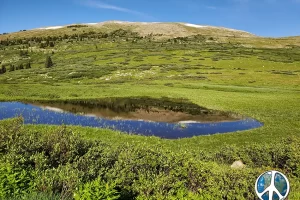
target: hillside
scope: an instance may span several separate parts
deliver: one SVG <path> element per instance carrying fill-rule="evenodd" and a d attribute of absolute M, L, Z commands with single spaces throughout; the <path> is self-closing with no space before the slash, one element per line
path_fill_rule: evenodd
<path fill-rule="evenodd" d="M 27 39 L 37 37 L 43 38 L 48 37 L 78 36 L 79 35 L 92 33 L 95 35 L 111 33 L 115 31 L 122 30 L 132 32 L 142 37 L 147 37 L 156 40 L 162 40 L 183 37 L 192 37 L 198 35 L 208 38 L 212 38 L 215 42 L 222 43 L 230 43 L 242 45 L 251 48 L 255 47 L 258 48 L 284 48 L 294 46 L 300 46 L 300 36 L 276 38 L 260 37 L 244 31 L 221 27 L 207 26 L 185 23 L 175 23 L 145 22 L 134 22 L 112 21 L 108 21 L 106 22 L 96 23 L 76 24 L 61 26 L 54 26 L 38 28 L 30 30 L 21 30 L 18 32 L 0 34 L 0 41 L 20 39 Z"/>
<path fill-rule="evenodd" d="M 133 22 L 111 21 L 106 22 L 95 23 L 64 25 L 66 26 L 56 26 L 33 29 L 33 30 L 22 31 L 0 36 L 0 41 L 7 38 L 30 37 L 35 37 L 47 35 L 53 36 L 57 35 L 66 34 L 71 34 L 91 31 L 104 32 L 109 32 L 114 31 L 120 29 L 128 30 L 139 33 L 142 36 L 146 36 L 151 34 L 159 37 L 166 38 L 181 37 L 185 37 L 199 34 L 203 35 L 207 35 L 221 37 L 254 37 L 254 35 L 248 32 L 225 28 L 222 27 L 206 26 L 184 23 L 162 23 L 154 22 L 150 23 L 142 22 Z"/>

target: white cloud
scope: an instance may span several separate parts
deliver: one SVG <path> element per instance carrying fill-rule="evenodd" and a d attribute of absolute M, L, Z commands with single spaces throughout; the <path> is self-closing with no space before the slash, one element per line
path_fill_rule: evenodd
<path fill-rule="evenodd" d="M 206 6 L 207 9 L 216 10 L 217 8 L 218 7 L 212 6 Z"/>
<path fill-rule="evenodd" d="M 116 11 L 123 12 L 140 16 L 146 18 L 154 18 L 144 13 L 137 11 L 122 7 L 117 6 L 115 5 L 109 4 L 99 1 L 89 0 L 85 0 L 87 1 L 81 1 L 81 4 L 87 6 L 95 8 L 104 9 L 112 10 Z"/>

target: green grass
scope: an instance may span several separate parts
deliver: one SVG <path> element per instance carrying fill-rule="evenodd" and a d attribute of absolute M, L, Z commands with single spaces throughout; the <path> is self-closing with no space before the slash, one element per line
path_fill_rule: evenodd
<path fill-rule="evenodd" d="M 196 45 L 191 41 L 189 46 L 176 44 L 171 45 L 166 43 L 166 47 L 161 47 L 155 42 L 146 42 L 142 40 L 137 43 L 118 42 L 114 43 L 104 40 L 86 41 L 70 44 L 63 42 L 57 43 L 53 50 L 60 50 L 52 55 L 52 59 L 55 64 L 53 68 L 48 69 L 44 68 L 45 54 L 36 52 L 29 53 L 29 59 L 32 63 L 32 69 L 27 69 L 5 73 L 0 76 L 1 89 L 0 100 L 45 99 L 90 99 L 106 97 L 146 96 L 158 98 L 165 96 L 175 98 L 186 98 L 195 103 L 208 108 L 237 112 L 244 115 L 258 119 L 264 123 L 264 127 L 259 129 L 240 133 L 233 133 L 208 137 L 197 137 L 189 140 L 195 140 L 202 144 L 199 148 L 211 148 L 215 145 L 213 141 L 220 143 L 220 141 L 234 144 L 238 140 L 241 145 L 247 142 L 270 142 L 274 140 L 264 136 L 273 134 L 277 140 L 288 135 L 299 134 L 299 124 L 297 118 L 299 118 L 300 74 L 300 61 L 288 63 L 259 59 L 263 56 L 267 58 L 275 57 L 284 61 L 287 55 L 295 60 L 299 54 L 300 49 L 249 49 L 242 47 L 234 48 L 230 45 L 225 44 L 221 47 L 216 44 L 208 44 Z M 17 51 L 13 50 L 13 46 L 9 46 L 7 50 L 3 50 L 2 63 L 9 63 L 11 57 L 18 57 L 20 62 L 26 62 L 25 58 L 19 57 Z M 274 73 L 275 72 L 288 71 L 295 75 L 288 75 L 284 73 Z M 141 61 L 136 61 L 136 58 L 141 58 Z M 215 56 L 218 61 L 213 61 Z M 167 86 L 171 83 L 171 87 Z"/>
<path fill-rule="evenodd" d="M 180 154 L 187 152 L 197 160 L 199 153 L 203 151 L 212 153 L 220 151 L 223 147 L 236 147 L 241 149 L 246 146 L 256 144 L 261 146 L 275 144 L 280 145 L 283 139 L 290 137 L 300 138 L 300 65 L 300 48 L 274 49 L 250 48 L 228 44 L 206 43 L 190 42 L 186 45 L 174 44 L 164 41 L 162 47 L 160 42 L 140 40 L 136 43 L 117 41 L 113 43 L 105 39 L 71 43 L 58 42 L 53 49 L 48 49 L 49 52 L 54 51 L 52 57 L 55 67 L 48 69 L 44 68 L 45 54 L 37 51 L 30 52 L 28 58 L 21 58 L 14 46 L 5 47 L 5 50 L 0 50 L 0 60 L 4 64 L 32 61 L 32 69 L 27 69 L 0 74 L 0 101 L 25 100 L 47 100 L 94 99 L 106 97 L 123 97 L 146 96 L 157 98 L 165 97 L 174 98 L 185 98 L 201 106 L 217 110 L 230 111 L 254 118 L 264 123 L 264 127 L 246 131 L 208 136 L 201 136 L 176 140 L 166 140 L 154 137 L 146 137 L 121 133 L 115 131 L 92 128 L 70 127 L 75 132 L 90 140 L 100 140 L 106 143 L 119 146 L 126 145 L 138 146 L 143 145 L 150 148 L 156 148 L 161 147 L 169 151 Z M 27 124 L 26 129 L 46 132 L 56 127 L 40 125 L 36 126 Z M 293 193 L 291 198 L 300 196 L 300 186 L 296 179 L 292 179 Z"/>
<path fill-rule="evenodd" d="M 133 96 L 147 96 L 159 98 L 165 96 L 175 98 L 186 98 L 197 104 L 213 109 L 232 111 L 260 120 L 265 124 L 263 128 L 246 132 L 225 134 L 211 137 L 199 137 L 184 140 L 198 141 L 194 145 L 198 148 L 212 148 L 218 146 L 223 142 L 241 145 L 247 142 L 270 142 L 274 140 L 265 136 L 273 134 L 277 142 L 282 136 L 299 134 L 299 125 L 298 120 L 300 116 L 299 106 L 300 86 L 300 62 L 285 63 L 259 59 L 260 55 L 280 56 L 284 52 L 291 57 L 298 55 L 300 51 L 293 49 L 262 50 L 258 49 L 236 48 L 232 49 L 224 47 L 217 52 L 212 52 L 207 48 L 219 48 L 211 44 L 198 47 L 191 43 L 189 49 L 180 45 L 172 45 L 173 50 L 167 50 L 163 47 L 159 47 L 154 43 L 129 44 L 125 42 L 115 43 L 100 41 L 79 42 L 72 44 L 58 43 L 54 49 L 67 48 L 56 53 L 51 57 L 56 66 L 48 70 L 44 66 L 45 54 L 37 53 L 29 53 L 33 68 L 31 69 L 8 72 L 0 76 L 1 87 L 0 100 L 42 99 L 90 99 L 116 96 L 120 97 Z M 18 57 L 17 51 L 2 50 L 4 57 L 1 58 L 4 63 L 9 61 L 12 56 Z M 271 71 L 291 71 L 296 75 L 276 74 Z M 211 58 L 217 56 L 220 60 L 214 62 Z M 179 60 L 183 58 L 188 59 L 188 64 Z M 141 57 L 143 61 L 134 61 L 136 57 Z M 172 87 L 167 86 L 171 83 Z M 127 59 L 127 63 L 123 64 Z"/>

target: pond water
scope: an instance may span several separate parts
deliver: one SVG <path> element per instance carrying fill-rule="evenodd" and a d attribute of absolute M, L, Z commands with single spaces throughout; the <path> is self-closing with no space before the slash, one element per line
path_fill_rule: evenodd
<path fill-rule="evenodd" d="M 257 128 L 263 124 L 253 119 L 241 118 L 224 112 L 208 110 L 192 103 L 174 102 L 165 99 L 163 103 L 156 100 L 142 99 L 111 99 L 107 100 L 66 102 L 35 102 L 31 103 L 13 102 L 0 102 L 0 120 L 20 116 L 24 118 L 24 124 L 75 125 L 93 127 L 106 128 L 116 130 L 132 134 L 138 134 L 148 136 L 157 136 L 163 138 L 174 139 L 213 134 L 239 131 Z"/>

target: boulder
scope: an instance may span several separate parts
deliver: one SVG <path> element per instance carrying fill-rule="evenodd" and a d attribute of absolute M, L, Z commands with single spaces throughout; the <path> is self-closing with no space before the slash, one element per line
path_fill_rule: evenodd
<path fill-rule="evenodd" d="M 243 162 L 239 160 L 240 161 L 235 161 L 231 166 L 232 169 L 242 169 L 246 167 L 243 163 Z"/>

